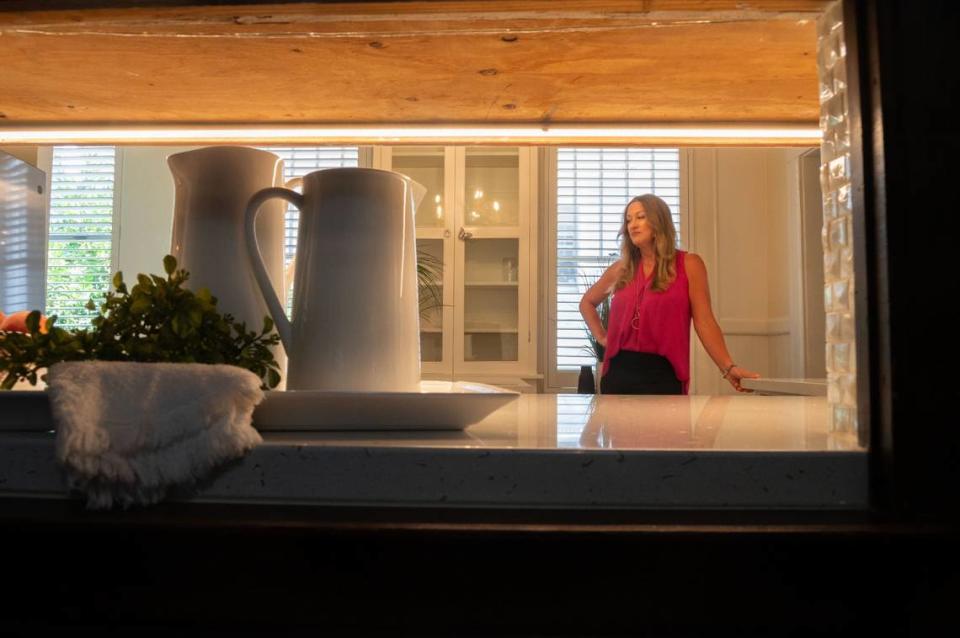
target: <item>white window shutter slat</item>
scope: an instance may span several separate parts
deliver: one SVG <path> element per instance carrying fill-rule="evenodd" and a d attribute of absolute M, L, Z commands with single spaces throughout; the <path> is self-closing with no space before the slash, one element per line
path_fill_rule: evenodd
<path fill-rule="evenodd" d="M 653 193 L 664 199 L 670 207 L 679 238 L 680 234 L 680 168 L 679 149 L 619 148 L 559 148 L 557 152 L 557 312 L 556 329 L 557 369 L 561 371 L 577 370 L 580 365 L 592 365 L 595 361 L 588 351 L 589 344 L 585 325 L 579 313 L 579 301 L 585 291 L 619 255 L 619 242 L 617 237 L 626 203 L 635 196 L 646 193 Z"/>
<path fill-rule="evenodd" d="M 112 146 L 54 146 L 52 156 L 46 298 L 47 315 L 57 315 L 59 326 L 72 329 L 89 327 L 90 318 L 95 314 L 84 307 L 92 296 L 98 303 L 110 286 L 113 248 L 113 231 L 116 149 Z"/>
<path fill-rule="evenodd" d="M 284 160 L 284 179 L 288 180 L 318 170 L 342 167 L 357 167 L 359 163 L 359 147 L 352 146 L 348 147 L 262 147 L 263 149 L 276 154 Z M 294 206 L 288 206 L 285 219 L 285 240 L 284 253 L 285 265 L 289 265 L 295 256 L 299 218 L 299 212 Z M 287 308 L 288 314 L 292 309 L 292 291 L 288 289 Z"/>

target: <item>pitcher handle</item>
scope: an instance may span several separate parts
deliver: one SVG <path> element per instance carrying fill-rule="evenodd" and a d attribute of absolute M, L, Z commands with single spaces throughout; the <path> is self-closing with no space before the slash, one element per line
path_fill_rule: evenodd
<path fill-rule="evenodd" d="M 269 278 L 258 243 L 256 235 L 256 218 L 260 208 L 267 200 L 274 198 L 282 198 L 302 211 L 304 196 L 289 189 L 278 187 L 272 187 L 260 190 L 251 197 L 245 213 L 245 234 L 248 253 L 253 271 L 269 311 L 275 323 L 283 345 L 287 352 L 292 352 L 292 331 L 291 324 Z"/>

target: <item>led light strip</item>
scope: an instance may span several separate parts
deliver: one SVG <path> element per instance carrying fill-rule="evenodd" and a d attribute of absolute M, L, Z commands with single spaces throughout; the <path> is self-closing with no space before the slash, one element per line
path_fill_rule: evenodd
<path fill-rule="evenodd" d="M 93 126 L 59 127 L 0 127 L 0 144 L 44 144 L 99 143 L 108 144 L 141 143 L 173 144 L 180 143 L 225 143 L 286 141 L 291 142 L 314 143 L 350 141 L 356 143 L 409 143 L 454 140 L 501 143 L 578 143 L 673 143 L 686 141 L 728 143 L 768 143 L 772 140 L 785 144 L 811 145 L 819 142 L 822 132 L 815 126 L 749 126 L 739 125 L 697 126 L 671 125 L 643 126 L 630 125 L 618 126 L 560 125 L 545 126 L 526 125 L 508 126 L 360 126 L 342 127 L 332 126 L 254 125 L 250 126 L 102 127 Z"/>

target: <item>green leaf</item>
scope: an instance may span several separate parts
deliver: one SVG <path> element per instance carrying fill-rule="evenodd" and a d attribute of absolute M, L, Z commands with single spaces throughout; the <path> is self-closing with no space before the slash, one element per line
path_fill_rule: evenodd
<path fill-rule="evenodd" d="M 203 314 L 202 310 L 198 307 L 193 307 L 189 309 L 188 314 L 191 325 L 194 329 L 199 329 L 202 324 Z"/>
<path fill-rule="evenodd" d="M 176 270 L 177 264 L 177 260 L 171 255 L 166 255 L 163 259 L 163 264 L 164 270 L 167 275 L 172 275 Z"/>
<path fill-rule="evenodd" d="M 119 291 L 124 288 L 124 284 L 123 280 L 122 271 L 118 271 L 112 278 L 112 284 L 115 289 Z"/>
<path fill-rule="evenodd" d="M 137 275 L 137 278 L 139 285 L 146 289 L 150 289 L 153 288 L 153 283 L 150 277 L 142 273 Z"/>
<path fill-rule="evenodd" d="M 280 382 L 281 378 L 279 372 L 272 368 L 267 371 L 267 384 L 268 388 L 274 388 L 278 386 Z"/>
<path fill-rule="evenodd" d="M 29 313 L 25 321 L 26 326 L 30 334 L 33 335 L 40 331 L 40 323 L 41 313 L 37 309 Z"/>
<path fill-rule="evenodd" d="M 130 306 L 130 313 L 134 315 L 140 315 L 145 313 L 149 310 L 153 303 L 151 297 L 147 296 L 136 296 Z"/>
<path fill-rule="evenodd" d="M 185 320 L 182 315 L 177 314 L 171 319 L 171 326 L 174 334 L 180 337 L 184 337 L 188 334 L 189 330 L 188 320 Z"/>
<path fill-rule="evenodd" d="M 264 318 L 262 334 L 266 334 L 270 333 L 273 329 L 274 323 L 271 317 L 265 316 Z"/>

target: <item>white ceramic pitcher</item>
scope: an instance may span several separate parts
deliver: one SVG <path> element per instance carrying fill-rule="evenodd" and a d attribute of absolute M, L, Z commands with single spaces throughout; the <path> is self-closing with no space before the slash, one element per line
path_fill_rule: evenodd
<path fill-rule="evenodd" d="M 218 300 L 218 309 L 247 324 L 248 329 L 259 330 L 269 311 L 260 293 L 246 250 L 244 234 L 244 212 L 251 197 L 263 188 L 283 186 L 283 160 L 273 153 L 249 147 L 229 146 L 212 146 L 170 155 L 166 160 L 175 180 L 175 204 L 171 253 L 190 275 L 187 285 L 191 290 L 207 287 Z M 260 216 L 257 222 L 257 232 L 262 247 L 266 272 L 272 289 L 282 300 L 285 296 L 283 274 L 284 224 L 285 207 L 281 201 L 274 201 Z M 284 364 L 283 351 L 279 347 L 273 352 L 282 369 Z"/>
<path fill-rule="evenodd" d="M 391 171 L 360 168 L 337 168 L 313 172 L 303 177 L 303 195 L 285 188 L 267 188 L 253 195 L 246 210 L 246 241 L 253 270 L 288 355 L 287 390 L 342 390 L 404 392 L 419 391 L 420 371 L 418 292 L 416 272 L 415 210 L 427 189 L 405 176 Z M 258 211 L 266 201 L 276 198 L 288 201 L 301 210 L 294 281 L 293 318 L 290 322 L 272 284 L 259 244 Z"/>

